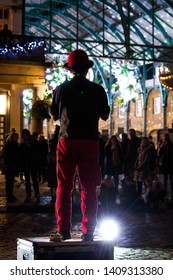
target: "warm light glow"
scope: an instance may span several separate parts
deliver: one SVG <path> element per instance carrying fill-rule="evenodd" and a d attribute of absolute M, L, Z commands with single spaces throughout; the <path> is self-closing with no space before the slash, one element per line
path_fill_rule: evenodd
<path fill-rule="evenodd" d="M 6 113 L 6 95 L 4 95 L 0 94 L 0 115 L 5 115 Z"/>
<path fill-rule="evenodd" d="M 138 97 L 138 94 L 142 92 L 142 89 L 140 79 L 140 74 L 138 70 L 138 67 L 133 64 L 126 62 L 122 62 L 122 64 L 117 64 L 114 70 L 114 76 L 116 77 L 117 81 L 115 85 L 119 87 L 118 88 L 114 87 L 115 88 L 115 92 L 119 93 L 121 98 L 123 99 L 123 103 L 125 103 L 125 104 L 129 101 Z"/>

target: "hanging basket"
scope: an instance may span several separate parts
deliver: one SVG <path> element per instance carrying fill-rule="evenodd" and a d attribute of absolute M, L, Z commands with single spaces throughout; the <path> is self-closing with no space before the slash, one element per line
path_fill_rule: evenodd
<path fill-rule="evenodd" d="M 49 114 L 49 106 L 47 102 L 44 101 L 46 100 L 37 100 L 33 105 L 31 109 L 31 117 L 36 120 L 40 120 L 49 119 L 51 118 Z"/>

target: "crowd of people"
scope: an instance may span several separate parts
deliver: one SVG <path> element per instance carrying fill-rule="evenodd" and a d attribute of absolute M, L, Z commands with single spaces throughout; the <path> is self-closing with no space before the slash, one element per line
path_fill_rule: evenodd
<path fill-rule="evenodd" d="M 53 202 L 55 198 L 55 190 L 57 186 L 56 179 L 56 155 L 57 133 L 56 129 L 53 137 L 48 141 L 43 135 L 39 135 L 36 131 L 31 134 L 28 129 L 23 129 L 20 138 L 15 128 L 12 128 L 10 133 L 6 137 L 2 153 L 2 172 L 5 176 L 6 183 L 5 187 L 6 195 L 7 202 L 14 202 L 18 199 L 14 194 L 14 184 L 16 177 L 20 177 L 21 183 L 25 184 L 26 195 L 25 202 L 27 203 L 31 202 L 32 198 L 32 192 L 33 190 L 35 202 L 40 202 L 40 196 L 39 183 L 43 183 L 47 181 L 50 188 L 52 198 Z"/>
<path fill-rule="evenodd" d="M 173 144 L 168 133 L 164 134 L 164 139 L 159 139 L 159 140 L 156 146 L 154 143 L 151 136 L 147 137 L 137 137 L 135 129 L 131 128 L 128 133 L 123 133 L 121 139 L 115 135 L 111 135 L 106 142 L 100 135 L 100 165 L 102 172 L 102 181 L 99 198 L 101 205 L 108 208 L 113 208 L 116 203 L 117 196 L 119 196 L 121 203 L 130 206 L 136 201 L 144 203 L 150 207 L 166 208 L 166 200 L 173 201 Z"/>
<path fill-rule="evenodd" d="M 137 137 L 135 129 L 130 129 L 128 134 L 123 132 L 121 139 L 114 135 L 112 135 L 105 141 L 100 133 L 99 138 L 99 161 L 102 177 L 101 189 L 99 196 L 100 203 L 111 205 L 115 203 L 118 195 L 129 202 L 145 194 L 145 202 L 151 205 L 159 205 L 164 207 L 166 198 L 173 201 L 173 144 L 168 133 L 164 135 L 164 139 L 159 139 L 157 145 L 153 144 L 152 137 Z M 31 202 L 32 185 L 36 202 L 40 202 L 39 182 L 47 182 L 53 202 L 56 200 L 57 177 L 56 170 L 56 151 L 58 140 L 58 136 L 59 130 L 57 125 L 53 136 L 49 141 L 43 136 L 35 132 L 31 134 L 28 129 L 23 129 L 21 135 L 21 139 L 19 139 L 19 135 L 13 127 L 11 131 L 6 137 L 2 155 L 3 161 L 2 172 L 5 176 L 6 182 L 6 198 L 9 203 L 18 200 L 13 193 L 15 178 L 20 177 L 21 183 L 25 182 L 26 192 L 25 202 Z M 75 178 L 79 175 L 76 170 Z"/>
<path fill-rule="evenodd" d="M 112 135 L 106 140 L 99 133 L 99 161 L 102 177 L 100 192 L 98 198 L 102 205 L 106 205 L 106 207 L 112 207 L 115 203 L 118 195 L 121 199 L 122 204 L 125 201 L 131 203 L 135 200 L 143 197 L 148 205 L 156 207 L 166 207 L 165 201 L 168 199 L 173 200 L 173 144 L 168 133 L 164 135 L 164 139 L 159 139 L 157 145 L 153 144 L 152 137 L 137 137 L 135 129 L 130 129 L 128 134 L 123 132 L 121 139 L 117 135 Z M 13 127 L 11 131 L 6 137 L 2 155 L 3 161 L 2 168 L 2 172 L 5 176 L 6 182 L 6 198 L 9 203 L 18 200 L 13 193 L 15 178 L 20 177 L 21 183 L 25 183 L 26 191 L 26 195 L 25 202 L 27 203 L 31 201 L 32 186 L 36 202 L 40 202 L 40 198 L 39 183 L 47 182 L 53 202 L 56 200 L 57 177 L 56 168 L 57 164 L 56 159 L 56 152 L 58 140 L 58 136 L 59 130 L 56 125 L 54 136 L 48 141 L 43 135 L 39 135 L 36 131 L 31 134 L 28 129 L 23 129 L 21 135 L 21 139 L 19 139 L 19 135 Z M 74 178 L 78 177 L 77 170 Z"/>

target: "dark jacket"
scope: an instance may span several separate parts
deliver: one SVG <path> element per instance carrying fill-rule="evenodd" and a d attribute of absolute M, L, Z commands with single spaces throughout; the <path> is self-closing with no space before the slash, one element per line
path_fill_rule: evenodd
<path fill-rule="evenodd" d="M 138 151 L 138 155 L 135 162 L 134 169 L 134 180 L 137 181 L 143 181 L 148 178 L 151 174 L 152 172 L 151 165 L 151 161 L 153 154 L 153 146 L 150 145 L 142 149 L 141 146 Z"/>
<path fill-rule="evenodd" d="M 104 89 L 101 85 L 91 82 L 82 75 L 78 76 L 75 76 L 71 81 L 67 81 L 62 84 L 56 88 L 54 92 L 53 99 L 51 107 L 51 113 L 55 120 L 60 120 L 60 139 L 75 139 L 98 140 L 99 135 L 98 128 L 98 124 L 99 118 L 103 118 L 104 116 L 109 114 L 109 109 L 107 97 L 106 93 Z"/>
<path fill-rule="evenodd" d="M 140 146 L 141 142 L 141 139 L 136 136 L 135 137 L 129 140 L 128 143 L 126 158 L 126 162 L 129 175 L 132 175 L 134 170 L 134 166 L 136 161 L 136 159 L 138 155 L 138 150 Z"/>
<path fill-rule="evenodd" d="M 19 143 L 14 141 L 9 141 L 4 145 L 3 152 L 3 173 L 7 175 L 17 176 L 19 172 L 20 166 L 19 148 Z"/>
<path fill-rule="evenodd" d="M 21 141 L 20 146 L 20 155 L 21 167 L 21 171 L 33 169 L 37 169 L 38 168 L 39 150 L 39 145 L 37 140 L 34 140 L 31 136 L 30 139 L 26 141 Z"/>
<path fill-rule="evenodd" d="M 173 144 L 170 139 L 169 139 L 165 141 L 165 142 L 162 146 L 159 151 L 158 160 L 158 164 L 159 172 L 165 174 L 173 174 Z"/>
<path fill-rule="evenodd" d="M 111 149 L 111 147 L 112 146 L 108 145 L 106 146 L 105 147 L 105 159 L 106 157 L 105 171 L 107 175 L 114 175 L 114 171 L 116 170 L 120 175 L 122 166 L 123 161 L 123 157 L 121 145 L 117 145 L 116 148 L 116 151 L 115 150 L 115 149 Z M 114 158 L 113 153 L 116 152 L 116 158 L 116 160 L 112 159 Z"/>

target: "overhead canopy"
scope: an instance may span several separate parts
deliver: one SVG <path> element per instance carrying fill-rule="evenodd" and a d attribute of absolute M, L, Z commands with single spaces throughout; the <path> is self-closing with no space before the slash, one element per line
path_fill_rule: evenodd
<path fill-rule="evenodd" d="M 46 53 L 50 55 L 55 53 L 66 54 L 71 50 L 77 48 L 84 48 L 92 57 L 103 57 L 119 59 L 130 58 L 140 62 L 145 61 L 150 62 L 154 61 L 167 62 L 173 62 L 173 0 L 114 0 L 102 1 L 84 0 L 65 0 L 61 1 L 45 0 L 25 0 L 24 27 L 24 34 L 31 36 L 38 36 L 46 38 Z"/>

